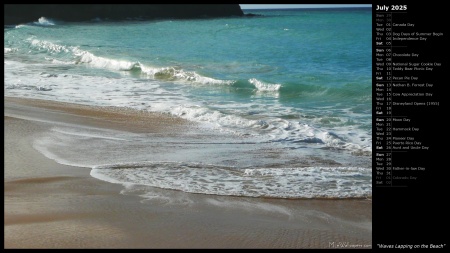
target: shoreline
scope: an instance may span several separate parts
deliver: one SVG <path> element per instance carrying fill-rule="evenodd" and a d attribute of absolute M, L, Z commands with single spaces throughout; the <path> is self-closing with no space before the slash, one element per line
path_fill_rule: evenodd
<path fill-rule="evenodd" d="M 147 113 L 124 109 L 96 107 L 42 100 L 4 97 L 5 113 L 4 119 L 5 127 L 5 186 L 4 191 L 5 207 L 4 248 L 331 248 L 332 243 L 345 242 L 355 245 L 365 245 L 371 249 L 372 238 L 372 200 L 352 199 L 270 199 L 196 194 L 153 188 L 154 199 L 139 197 L 140 188 L 126 189 L 121 185 L 98 180 L 90 176 L 90 168 L 77 167 L 59 164 L 43 155 L 32 147 L 34 138 L 57 124 L 71 124 L 139 133 L 157 133 L 165 136 L 175 134 L 187 126 L 195 128 L 195 124 L 179 118 L 156 113 Z"/>

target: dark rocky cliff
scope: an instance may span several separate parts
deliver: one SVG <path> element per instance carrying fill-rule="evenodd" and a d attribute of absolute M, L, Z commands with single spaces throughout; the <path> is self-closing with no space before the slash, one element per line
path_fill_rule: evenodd
<path fill-rule="evenodd" d="M 243 16 L 243 12 L 238 4 L 4 4 L 4 25 L 11 25 L 36 21 L 41 17 L 44 17 L 58 20 L 71 22 L 88 21 L 99 18 L 101 19 L 114 20 L 139 19 L 141 20 L 162 19 L 177 19 L 208 18 L 238 16 Z"/>

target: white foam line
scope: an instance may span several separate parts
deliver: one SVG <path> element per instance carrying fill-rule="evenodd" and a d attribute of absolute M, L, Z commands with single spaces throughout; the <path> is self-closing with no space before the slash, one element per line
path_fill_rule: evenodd
<path fill-rule="evenodd" d="M 89 168 L 93 166 L 91 165 L 84 165 L 73 163 L 65 159 L 61 158 L 48 150 L 44 142 L 46 142 L 46 140 L 39 139 L 41 140 L 37 141 L 34 141 L 32 145 L 32 147 L 46 157 L 60 164 L 65 165 L 76 167 L 80 167 Z"/>
<path fill-rule="evenodd" d="M 36 117 L 30 116 L 19 115 L 15 113 L 9 113 L 5 111 L 4 116 L 6 116 L 21 119 L 33 121 L 47 123 L 49 124 L 62 126 L 74 128 L 87 129 L 91 130 L 104 131 L 108 131 L 113 133 L 115 132 L 119 133 L 123 133 L 124 132 L 120 131 L 108 129 L 94 127 L 86 126 L 75 124 L 58 121 L 48 120 L 50 119 L 44 119 Z M 114 137 L 103 137 L 99 136 L 96 138 L 106 138 L 104 139 L 113 138 L 114 140 Z M 125 139 L 121 139 L 117 138 L 117 140 L 127 140 Z M 82 136 L 82 134 L 79 135 Z M 77 134 L 72 134 L 75 135 Z"/>
<path fill-rule="evenodd" d="M 206 164 L 171 162 L 140 162 L 136 163 L 95 166 L 91 175 L 100 179 L 117 183 L 143 185 L 165 189 L 178 190 L 185 192 L 213 195 L 222 195 L 256 197 L 295 198 L 338 198 L 361 197 L 370 195 L 371 189 L 371 169 L 356 167 L 317 167 L 283 168 L 257 168 L 237 169 L 233 167 L 226 167 Z"/>
<path fill-rule="evenodd" d="M 92 134 L 82 133 L 78 133 L 70 132 L 54 128 L 52 130 L 59 133 L 70 135 L 85 137 L 97 138 L 104 139 L 117 140 L 128 141 L 127 139 L 112 137 L 103 136 Z"/>
<path fill-rule="evenodd" d="M 271 204 L 265 203 L 255 203 L 239 201 L 219 201 L 215 199 L 209 198 L 205 201 L 212 205 L 217 206 L 223 208 L 229 208 L 242 209 L 250 211 L 252 211 L 252 209 L 258 209 L 266 212 L 277 213 L 289 216 L 290 217 L 292 216 L 292 212 L 286 208 Z"/>

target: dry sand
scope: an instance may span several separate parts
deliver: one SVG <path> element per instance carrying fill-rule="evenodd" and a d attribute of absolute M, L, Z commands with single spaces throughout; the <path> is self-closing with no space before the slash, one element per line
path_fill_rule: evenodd
<path fill-rule="evenodd" d="M 144 201 L 140 196 L 119 194 L 123 186 L 100 181 L 90 176 L 90 169 L 61 165 L 45 157 L 32 147 L 34 136 L 61 122 L 136 132 L 155 132 L 169 134 L 190 122 L 170 116 L 109 108 L 101 108 L 29 99 L 5 98 L 4 160 L 4 183 L 4 248 L 330 248 L 342 246 L 357 248 L 371 248 L 372 238 L 372 204 L 370 200 L 292 200 L 231 197 L 194 194 L 158 189 L 154 192 L 166 196 L 166 200 Z"/>

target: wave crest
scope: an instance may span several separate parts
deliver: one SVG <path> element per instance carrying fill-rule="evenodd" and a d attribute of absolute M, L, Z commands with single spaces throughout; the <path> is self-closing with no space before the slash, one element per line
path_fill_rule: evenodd
<path fill-rule="evenodd" d="M 139 68 L 139 62 L 132 62 L 128 61 L 111 59 L 103 57 L 96 56 L 88 51 L 81 50 L 75 47 L 73 50 L 74 55 L 78 56 L 80 58 L 75 63 L 86 63 L 96 68 L 107 69 L 111 70 L 124 71 L 129 71 L 136 68 Z"/>
<path fill-rule="evenodd" d="M 68 46 L 60 45 L 47 41 L 42 41 L 34 38 L 30 38 L 31 46 L 39 50 L 45 50 L 52 54 L 59 53 L 71 53 L 75 60 L 68 61 L 71 64 L 87 64 L 95 68 L 117 71 L 136 71 L 150 78 L 165 81 L 174 81 L 192 84 L 215 85 L 231 85 L 236 82 L 233 80 L 221 80 L 208 77 L 199 74 L 194 71 L 187 71 L 180 68 L 171 66 L 167 67 L 155 67 L 147 66 L 137 61 L 133 61 L 114 59 L 95 55 L 89 51 L 83 50 L 75 46 Z M 62 63 L 63 61 L 54 58 L 54 63 Z"/>
<path fill-rule="evenodd" d="M 183 81 L 193 83 L 215 85 L 231 85 L 236 81 L 230 80 L 220 80 L 200 75 L 193 71 L 184 71 L 183 69 L 179 69 L 174 67 L 164 67 L 160 68 L 148 67 L 141 64 L 140 66 L 143 73 L 152 78 L 155 79 L 171 81 Z"/>
<path fill-rule="evenodd" d="M 253 79 L 249 79 L 248 82 L 254 85 L 258 92 L 259 91 L 268 92 L 272 92 L 279 91 L 281 87 L 281 84 L 275 84 L 267 83 L 260 81 L 255 78 L 251 78 Z"/>
<path fill-rule="evenodd" d="M 51 26 L 55 25 L 55 22 L 52 20 L 45 17 L 40 17 L 42 18 L 39 18 L 37 22 L 34 22 L 34 24 L 42 26 Z"/>

